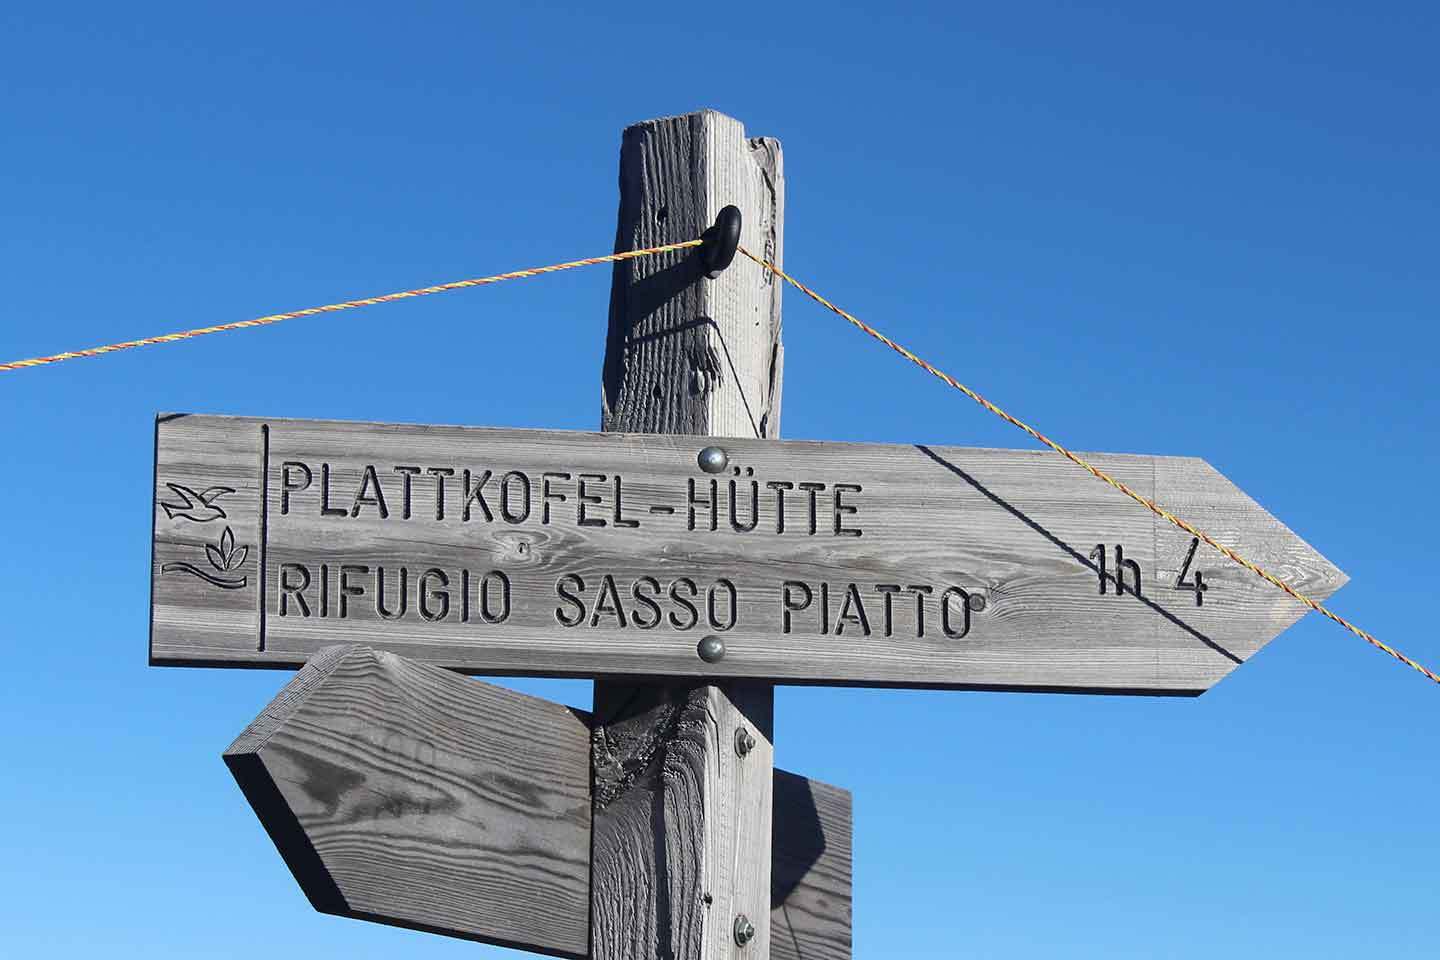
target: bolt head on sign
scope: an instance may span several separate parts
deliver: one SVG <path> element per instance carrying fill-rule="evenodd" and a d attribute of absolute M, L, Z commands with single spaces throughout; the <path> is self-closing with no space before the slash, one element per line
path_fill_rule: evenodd
<path fill-rule="evenodd" d="M 698 657 L 707 663 L 714 664 L 719 662 L 725 657 L 725 644 L 718 636 L 706 636 L 700 642 L 697 648 Z"/>
<path fill-rule="evenodd" d="M 1193 694 L 1207 689 L 1306 612 L 1306 608 L 1054 454 L 1032 451 L 682 437 L 170 415 L 158 419 L 154 511 L 151 660 L 159 664 L 294 667 L 332 643 L 363 643 L 458 670 L 497 675 L 649 676 L 1056 691 Z M 1202 460 L 1096 453 L 1096 464 L 1319 600 L 1346 582 L 1343 574 Z"/>
<path fill-rule="evenodd" d="M 700 469 L 707 473 L 716 474 L 723 472 L 728 464 L 728 454 L 723 447 L 711 445 L 702 449 L 697 458 Z"/>

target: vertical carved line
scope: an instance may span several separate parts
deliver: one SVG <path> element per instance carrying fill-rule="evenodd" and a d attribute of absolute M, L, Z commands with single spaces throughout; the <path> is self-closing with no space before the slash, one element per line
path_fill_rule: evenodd
<path fill-rule="evenodd" d="M 266 613 L 267 557 L 268 523 L 268 481 L 270 429 L 267 423 L 260 426 L 261 436 L 260 509 L 260 526 L 258 550 L 258 634 L 257 651 L 264 652 L 266 648 Z"/>

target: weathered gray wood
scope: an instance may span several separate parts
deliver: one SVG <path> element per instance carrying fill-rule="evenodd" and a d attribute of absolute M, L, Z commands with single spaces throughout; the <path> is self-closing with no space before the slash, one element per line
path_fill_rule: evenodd
<path fill-rule="evenodd" d="M 312 904 L 320 911 L 565 956 L 588 955 L 591 716 L 371 648 L 338 646 L 319 651 L 225 753 L 225 760 Z M 849 957 L 850 842 L 849 794 L 835 787 L 775 770 L 775 880 L 769 902 L 785 933 L 775 955 L 816 960 Z"/>
<path fill-rule="evenodd" d="M 590 801 L 587 723 L 567 708 L 364 647 L 336 647 L 320 652 L 226 752 L 224 758 L 311 902 L 320 911 L 564 956 L 588 955 Z"/>
<path fill-rule="evenodd" d="M 600 680 L 595 686 L 595 851 L 592 872 L 592 960 L 648 960 L 655 957 L 715 960 L 741 955 L 761 960 L 769 956 L 773 688 L 763 683 L 650 687 Z M 607 431 L 759 437 L 778 436 L 781 287 L 744 260 L 716 278 L 701 280 L 695 258 L 620 262 L 614 272 L 603 385 L 602 427 Z M 778 142 L 746 139 L 740 122 L 712 111 L 636 124 L 623 135 L 617 251 L 697 236 L 726 204 L 736 204 L 744 216 L 741 244 L 779 260 L 782 246 L 783 182 Z M 755 744 L 743 758 L 736 755 L 735 738 L 742 730 Z M 743 918 L 753 932 L 748 943 L 736 942 L 735 924 Z"/>
<path fill-rule="evenodd" d="M 851 957 L 852 801 L 849 791 L 777 769 L 774 776 L 774 820 L 772 868 L 771 960 L 847 960 Z"/>
<path fill-rule="evenodd" d="M 728 956 L 738 947 L 729 932 L 737 914 L 748 917 L 757 931 L 748 948 L 763 949 L 770 905 L 770 877 L 773 693 L 768 684 L 738 683 L 721 687 L 597 683 L 593 743 L 595 834 L 592 867 L 592 958 L 673 956 L 690 958 Z M 736 750 L 736 734 L 741 727 L 756 741 L 743 759 Z"/>
<path fill-rule="evenodd" d="M 1061 458 L 1043 452 L 726 439 L 732 462 L 756 477 L 721 477 L 717 529 L 686 530 L 687 481 L 707 482 L 694 462 L 706 438 L 520 431 L 181 416 L 159 423 L 151 656 L 155 662 L 294 667 L 331 642 L 364 642 L 448 667 L 494 674 L 618 675 L 1124 692 L 1195 693 L 1207 689 L 1305 611 L 1303 606 L 1201 546 L 1186 579 L 1202 571 L 1205 593 L 1176 588 L 1191 539 Z M 1094 454 L 1095 462 L 1312 595 L 1327 598 L 1346 577 L 1201 460 Z M 411 519 L 403 520 L 397 464 L 478 472 L 524 470 L 534 479 L 534 516 L 515 524 L 483 519 L 477 507 L 466 523 L 452 480 L 444 521 L 434 518 L 434 487 L 414 482 Z M 623 476 L 623 516 L 636 518 L 639 528 L 577 526 L 573 484 L 547 524 L 540 522 L 540 476 L 547 471 Z M 792 493 L 785 534 L 777 536 L 775 500 L 762 496 L 757 529 L 740 534 L 729 525 L 728 482 L 825 482 L 814 536 Z M 698 586 L 697 625 L 638 627 L 649 615 L 630 586 L 647 576 L 664 586 L 690 577 Z M 705 592 L 723 577 L 736 587 L 736 618 L 721 662 L 707 665 L 694 652 L 706 628 Z M 322 464 L 329 464 L 332 499 L 350 508 L 367 464 L 384 477 L 390 517 L 362 504 L 359 517 L 320 516 Z M 496 568 L 511 579 L 511 615 L 503 624 L 482 622 L 477 577 Z M 280 590 L 286 563 L 330 570 L 328 599 L 311 583 L 308 618 Z M 938 599 L 952 586 L 985 601 L 964 638 L 947 637 Z M 236 490 L 211 499 L 226 517 L 166 515 L 180 499 L 171 482 L 200 492 L 219 484 Z M 376 614 L 375 567 L 386 568 L 386 608 L 396 609 L 400 567 L 408 569 L 408 612 L 392 622 Z M 433 622 L 440 601 L 417 597 L 417 577 L 433 566 L 451 578 L 447 614 Z M 285 504 L 279 483 L 284 461 L 309 463 L 315 481 Z M 584 625 L 563 627 L 556 615 L 579 616 L 555 589 L 567 575 L 583 578 Z M 364 564 L 370 573 L 350 578 L 366 588 L 340 618 L 339 565 Z M 841 500 L 859 511 L 838 518 L 863 536 L 836 536 L 830 492 L 840 482 L 861 487 Z M 784 631 L 785 582 L 808 585 L 813 598 Z M 613 577 L 626 620 L 596 607 L 606 574 Z M 470 622 L 461 622 L 460 571 L 470 570 Z M 172 565 L 182 563 L 243 586 L 224 589 Z M 600 484 L 597 516 L 613 519 L 613 489 Z M 268 431 L 270 488 L 262 511 L 263 431 Z M 1105 545 L 1107 590 L 1101 594 L 1095 547 Z M 881 587 L 896 586 L 887 636 Z M 965 623 L 952 592 L 951 633 Z M 717 608 L 728 621 L 728 592 L 718 590 Z M 263 651 L 257 626 L 262 602 L 266 613 Z M 647 505 L 673 506 L 675 514 L 651 515 Z M 663 615 L 686 613 L 662 596 Z M 1124 570 L 1127 591 L 1117 594 L 1115 571 Z M 925 636 L 919 636 L 919 601 L 924 600 Z M 793 607 L 804 598 L 798 586 L 787 594 Z M 932 588 L 928 596 L 903 591 L 912 585 Z M 1142 577 L 1142 594 L 1133 593 L 1134 569 Z M 849 620 L 843 607 L 854 583 Z"/>
<path fill-rule="evenodd" d="M 781 289 L 772 275 L 741 256 L 715 280 L 702 280 L 698 257 L 690 250 L 615 263 L 603 379 L 602 429 L 618 432 L 761 437 L 776 437 L 771 408 L 779 406 L 776 353 L 780 340 Z M 780 143 L 770 138 L 747 139 L 741 122 L 711 110 L 644 122 L 627 128 L 622 137 L 617 252 L 698 238 L 727 204 L 737 205 L 743 214 L 742 246 L 782 264 L 784 192 Z"/>

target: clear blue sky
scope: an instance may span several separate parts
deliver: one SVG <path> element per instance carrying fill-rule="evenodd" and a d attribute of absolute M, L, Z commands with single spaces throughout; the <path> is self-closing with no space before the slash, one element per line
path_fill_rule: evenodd
<path fill-rule="evenodd" d="M 786 263 L 822 290 L 1078 449 L 1202 455 L 1352 576 L 1336 607 L 1421 660 L 1437 666 L 1434 491 L 1440 178 L 1440 13 L 1424 3 L 1023 3 L 718 6 L 286 3 L 5 4 L 0 20 L 0 361 L 607 251 L 613 241 L 619 132 L 627 123 L 711 105 L 784 142 L 788 186 Z M 595 429 L 609 272 L 597 269 L 0 376 L 3 619 L 0 952 L 18 957 L 275 958 L 510 957 L 519 954 L 312 913 L 220 761 L 219 753 L 288 679 L 284 673 L 146 668 L 152 415 L 168 411 Z M 1435 957 L 1436 854 L 1434 732 L 1440 689 L 1312 615 L 1205 696 L 1191 700 L 782 688 L 777 697 L 778 762 L 855 791 L 855 955 L 869 958 Z M 786 303 L 785 435 L 793 438 L 1026 446 L 1026 439 L 794 295 Z M 514 686 L 587 707 L 588 683 L 520 681 Z"/>

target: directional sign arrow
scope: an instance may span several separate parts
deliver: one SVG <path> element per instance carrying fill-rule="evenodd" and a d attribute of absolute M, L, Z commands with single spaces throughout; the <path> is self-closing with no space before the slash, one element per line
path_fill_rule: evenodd
<path fill-rule="evenodd" d="M 151 655 L 153 663 L 296 667 L 324 645 L 358 641 L 454 669 L 479 673 L 770 679 L 783 682 L 1181 694 L 1202 693 L 1304 613 L 1306 608 L 1052 454 L 988 449 L 720 439 L 171 415 L 157 421 Z M 1343 574 L 1200 459 L 1087 453 L 1099 466 L 1319 600 L 1346 582 Z"/>
<path fill-rule="evenodd" d="M 225 761 L 308 898 L 321 911 L 566 957 L 587 957 L 590 948 L 591 740 L 588 715 L 550 702 L 461 677 L 447 670 L 362 647 L 333 647 L 320 651 L 225 752 Z M 850 793 L 781 771 L 774 771 L 773 958 L 837 960 L 850 957 Z"/>

